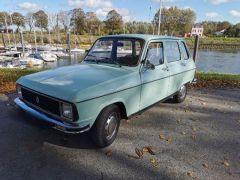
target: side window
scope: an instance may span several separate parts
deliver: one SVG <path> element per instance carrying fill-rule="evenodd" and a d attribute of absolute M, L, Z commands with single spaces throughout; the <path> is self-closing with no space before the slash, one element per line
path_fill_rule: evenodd
<path fill-rule="evenodd" d="M 167 58 L 167 60 L 169 63 L 181 60 L 181 56 L 179 47 L 178 42 L 174 41 L 166 41 L 165 53 Z"/>
<path fill-rule="evenodd" d="M 188 60 L 189 58 L 189 54 L 185 43 L 183 42 L 180 43 L 181 48 L 182 56 L 184 60 Z"/>
<path fill-rule="evenodd" d="M 146 58 L 146 60 L 150 61 L 150 63 L 156 65 L 154 66 L 160 65 L 164 63 L 163 52 L 163 43 L 161 42 L 153 42 L 149 44 L 147 53 Z"/>

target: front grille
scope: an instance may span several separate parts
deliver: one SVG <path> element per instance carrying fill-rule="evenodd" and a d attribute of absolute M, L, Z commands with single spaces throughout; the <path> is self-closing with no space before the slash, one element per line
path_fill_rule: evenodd
<path fill-rule="evenodd" d="M 41 109 L 53 114 L 56 115 L 60 116 L 61 115 L 60 113 L 59 102 L 57 101 L 42 95 L 29 90 L 24 88 L 22 88 L 22 96 L 23 100 L 29 103 L 30 103 L 35 106 L 41 108 Z"/>

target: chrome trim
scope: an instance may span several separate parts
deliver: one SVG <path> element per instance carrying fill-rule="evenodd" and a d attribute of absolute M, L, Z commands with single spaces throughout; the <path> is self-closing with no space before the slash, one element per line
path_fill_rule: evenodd
<path fill-rule="evenodd" d="M 43 113 L 40 112 L 30 107 L 25 103 L 18 98 L 17 97 L 14 101 L 17 106 L 30 114 L 42 120 L 51 124 L 53 124 L 53 128 L 65 133 L 73 134 L 77 134 L 82 133 L 86 131 L 90 130 L 90 125 L 89 125 L 82 127 L 76 125 L 68 124 L 70 123 L 61 122 L 55 119 L 49 117 Z"/>

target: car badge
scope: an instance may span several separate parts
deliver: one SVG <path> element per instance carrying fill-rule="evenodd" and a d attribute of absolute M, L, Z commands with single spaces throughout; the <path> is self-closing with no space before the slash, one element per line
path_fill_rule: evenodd
<path fill-rule="evenodd" d="M 35 98 L 37 104 L 39 104 L 39 98 L 40 97 L 36 96 L 36 100 Z"/>

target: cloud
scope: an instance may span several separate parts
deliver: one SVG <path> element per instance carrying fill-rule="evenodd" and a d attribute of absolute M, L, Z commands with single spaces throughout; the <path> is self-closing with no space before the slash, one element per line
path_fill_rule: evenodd
<path fill-rule="evenodd" d="M 24 3 L 20 3 L 16 6 L 19 6 L 17 7 L 23 10 L 32 11 L 36 11 L 40 9 L 39 5 L 38 5 L 34 3 L 26 2 L 22 2 Z"/>
<path fill-rule="evenodd" d="M 205 14 L 207 18 L 216 18 L 221 17 L 220 14 L 219 14 L 216 12 L 208 12 Z"/>
<path fill-rule="evenodd" d="M 234 0 L 210 0 L 211 3 L 215 5 L 217 5 L 225 3 L 228 3 Z"/>
<path fill-rule="evenodd" d="M 231 10 L 230 12 L 229 10 L 229 14 L 232 16 L 236 17 L 240 17 L 240 11 L 235 10 Z"/>
<path fill-rule="evenodd" d="M 80 8 L 87 7 L 91 8 L 106 7 L 112 7 L 112 2 L 108 0 L 68 0 L 68 5 L 75 8 Z"/>

